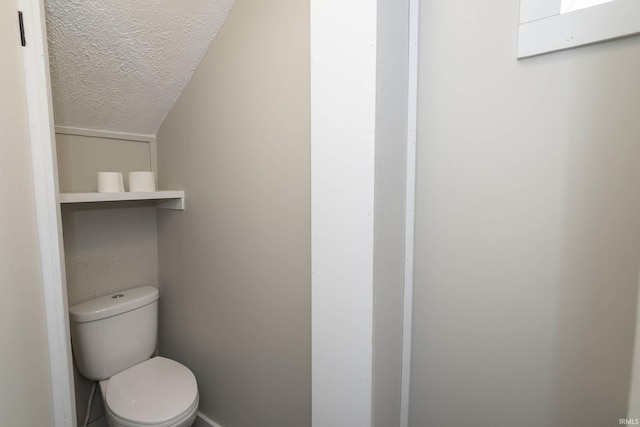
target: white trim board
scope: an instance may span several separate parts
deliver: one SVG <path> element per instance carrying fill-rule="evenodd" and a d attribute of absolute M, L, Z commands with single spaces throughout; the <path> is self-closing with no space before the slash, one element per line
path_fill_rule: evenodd
<path fill-rule="evenodd" d="M 560 13 L 561 0 L 521 0 L 521 8 L 520 25 L 517 57 L 521 59 L 546 53 L 624 37 L 640 33 L 640 1 L 634 0 L 618 0 L 566 13 Z"/>
<path fill-rule="evenodd" d="M 222 427 L 222 426 L 218 424 L 199 411 L 197 413 L 197 417 L 205 423 L 212 427 Z"/>
<path fill-rule="evenodd" d="M 372 419 L 372 403 L 374 204 L 376 107 L 376 85 L 377 3 L 366 0 L 310 0 L 311 28 L 311 159 L 312 179 L 311 222 L 312 242 L 312 423 L 314 427 L 345 426 L 370 426 Z"/>
<path fill-rule="evenodd" d="M 627 414 L 627 419 L 636 419 L 640 418 L 640 310 L 636 309 L 636 321 L 634 345 L 629 395 Z M 640 308 L 640 292 L 639 290 L 637 300 L 637 307 Z M 638 286 L 640 291 L 640 279 L 639 277 Z"/>
<path fill-rule="evenodd" d="M 403 313 L 403 330 L 402 369 L 400 407 L 400 427 L 408 427 L 409 421 L 409 405 L 412 339 L 413 301 L 414 244 L 415 224 L 415 215 L 417 152 L 417 125 L 418 89 L 419 25 L 419 0 L 409 0 L 409 46 L 407 132 L 406 198 L 405 213 L 405 267 Z"/>
<path fill-rule="evenodd" d="M 81 128 L 62 126 L 55 126 L 55 133 L 60 134 L 83 136 L 130 141 L 143 142 L 156 142 L 156 135 L 137 134 L 118 132 Z"/>
<path fill-rule="evenodd" d="M 45 24 L 44 0 L 35 1 L 19 0 L 19 6 L 23 13 L 27 44 L 24 51 L 25 82 L 27 93 L 29 123 L 33 168 L 36 212 L 42 273 L 42 281 L 51 375 L 52 401 L 54 418 L 52 426 L 57 427 L 75 427 L 76 421 L 74 391 L 69 326 L 66 314 L 67 307 L 66 290 L 60 209 L 57 201 L 58 189 L 55 143 L 53 132 L 53 119 Z"/>
<path fill-rule="evenodd" d="M 136 134 L 130 133 L 108 131 L 62 126 L 55 126 L 55 134 L 81 136 L 95 138 L 107 139 L 123 141 L 149 143 L 150 170 L 155 173 L 156 187 L 158 189 L 158 167 L 157 144 L 155 135 Z"/>

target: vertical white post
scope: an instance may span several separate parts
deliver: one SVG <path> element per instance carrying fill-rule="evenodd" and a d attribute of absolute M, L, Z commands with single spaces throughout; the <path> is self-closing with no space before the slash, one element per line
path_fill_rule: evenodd
<path fill-rule="evenodd" d="M 377 3 L 366 0 L 311 0 L 311 112 L 312 198 L 312 422 L 314 427 L 332 427 L 337 426 L 370 427 L 372 415 L 372 378 L 374 197 Z"/>
<path fill-rule="evenodd" d="M 23 11 L 27 43 L 24 54 L 25 81 L 27 92 L 27 99 L 34 182 L 36 213 L 43 282 L 44 303 L 46 316 L 54 416 L 54 427 L 71 427 L 76 425 L 74 395 L 68 320 L 66 316 L 66 287 L 64 273 L 61 221 L 58 200 L 57 169 L 54 139 L 48 56 L 46 40 L 44 4 L 42 0 L 19 0 L 19 7 Z"/>
<path fill-rule="evenodd" d="M 401 398 L 401 420 L 400 427 L 408 427 L 411 356 L 413 291 L 415 208 L 416 173 L 417 127 L 418 80 L 419 32 L 419 0 L 409 0 L 409 59 L 407 127 L 407 167 L 406 200 L 405 245 L 404 315 L 403 324 L 403 352 Z"/>

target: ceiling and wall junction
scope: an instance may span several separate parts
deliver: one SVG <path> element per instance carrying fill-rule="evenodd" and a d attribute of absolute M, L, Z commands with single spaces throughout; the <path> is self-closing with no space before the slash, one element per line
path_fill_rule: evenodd
<path fill-rule="evenodd" d="M 143 134 L 154 134 L 186 84 L 207 48 L 221 27 L 235 0 L 194 0 L 176 1 L 142 0 L 127 2 L 112 0 L 48 0 L 46 6 L 53 102 L 56 125 L 90 129 Z"/>

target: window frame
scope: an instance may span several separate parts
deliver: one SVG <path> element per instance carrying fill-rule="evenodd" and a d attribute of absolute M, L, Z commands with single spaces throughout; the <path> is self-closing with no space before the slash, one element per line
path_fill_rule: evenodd
<path fill-rule="evenodd" d="M 547 53 L 629 36 L 640 33 L 640 0 L 618 0 L 562 14 L 561 9 L 561 0 L 521 0 L 520 19 L 517 58 L 521 59 Z"/>

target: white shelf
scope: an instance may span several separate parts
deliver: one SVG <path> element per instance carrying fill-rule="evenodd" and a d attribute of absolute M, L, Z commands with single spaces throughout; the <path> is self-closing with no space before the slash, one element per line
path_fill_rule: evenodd
<path fill-rule="evenodd" d="M 64 204 L 83 203 L 108 202 L 131 201 L 151 200 L 156 201 L 156 206 L 160 208 L 179 210 L 184 210 L 185 204 L 184 200 L 185 196 L 184 191 L 158 191 L 156 192 L 130 192 L 108 193 L 60 193 L 60 203 Z"/>

